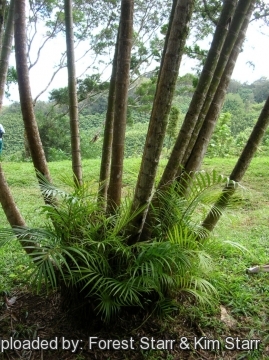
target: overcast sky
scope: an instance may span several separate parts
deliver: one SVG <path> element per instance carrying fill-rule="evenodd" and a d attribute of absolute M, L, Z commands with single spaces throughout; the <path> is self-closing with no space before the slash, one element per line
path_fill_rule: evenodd
<path fill-rule="evenodd" d="M 237 80 L 241 82 L 248 82 L 250 83 L 262 77 L 269 77 L 269 28 L 264 26 L 260 29 L 257 23 L 251 22 L 249 26 L 246 39 L 244 45 L 243 52 L 240 53 L 233 73 L 232 78 Z M 191 70 L 194 65 L 190 65 L 190 59 L 184 60 L 180 71 L 181 75 Z M 209 40 L 205 46 L 210 44 Z M 250 65 L 251 62 L 253 66 Z"/>
<path fill-rule="evenodd" d="M 250 83 L 262 77 L 269 77 L 269 68 L 268 64 L 269 60 L 269 28 L 264 26 L 260 29 L 256 23 L 251 23 L 248 30 L 247 37 L 244 46 L 244 51 L 239 56 L 232 78 L 242 82 L 248 82 Z M 65 42 L 63 38 L 57 40 L 55 39 L 47 46 L 46 50 L 41 57 L 38 63 L 30 72 L 30 78 L 33 98 L 35 98 L 37 94 L 45 88 L 51 75 L 53 68 L 57 62 L 61 53 L 65 48 Z M 47 100 L 49 91 L 55 88 L 63 87 L 67 85 L 67 69 L 65 68 L 58 73 L 48 91 L 39 98 L 41 100 Z M 187 72 L 193 72 L 194 65 L 196 64 L 189 59 L 183 59 L 182 65 L 180 71 L 180 76 Z M 90 62 L 89 58 L 86 58 L 80 62 L 77 68 L 77 75 L 79 75 Z M 19 101 L 17 86 L 15 86 L 12 91 L 11 101 Z M 14 53 L 11 58 L 11 64 L 15 66 Z M 5 100 L 4 104 L 8 104 L 9 100 Z M 210 42 L 208 39 L 207 43 L 209 46 Z M 251 62 L 254 66 L 250 66 Z"/>
<path fill-rule="evenodd" d="M 262 77 L 269 77 L 269 68 L 268 64 L 269 54 L 269 28 L 264 26 L 263 28 L 259 28 L 256 23 L 251 23 L 247 34 L 247 38 L 245 42 L 244 48 L 244 52 L 240 54 L 233 74 L 233 78 L 242 82 L 246 81 L 248 82 L 252 82 Z M 253 62 L 255 67 L 253 69 L 248 63 L 249 61 Z"/>

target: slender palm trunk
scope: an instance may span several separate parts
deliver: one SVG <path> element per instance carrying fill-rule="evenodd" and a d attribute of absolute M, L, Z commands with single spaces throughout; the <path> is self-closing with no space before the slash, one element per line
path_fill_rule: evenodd
<path fill-rule="evenodd" d="M 6 7 L 6 0 L 0 0 L 0 50 L 2 45 L 2 40 L 4 29 L 4 23 Z"/>
<path fill-rule="evenodd" d="M 235 13 L 233 16 L 236 1 L 227 0 L 224 4 L 208 56 L 190 105 L 182 126 L 161 179 L 159 185 L 161 187 L 172 182 L 176 176 L 178 169 L 181 167 L 183 158 L 190 142 L 193 137 L 193 132 L 196 126 L 199 131 L 201 124 L 197 125 L 198 117 L 204 110 L 206 103 L 208 107 L 211 102 L 218 85 L 221 76 L 227 63 L 230 54 L 235 42 L 236 38 L 244 19 L 244 13 L 243 9 L 248 9 L 249 3 L 253 0 L 240 0 Z M 229 36 L 226 36 L 228 29 L 228 23 L 232 16 L 234 17 L 230 27 Z"/>
<path fill-rule="evenodd" d="M 22 115 L 32 158 L 34 166 L 37 171 L 37 177 L 40 182 L 38 171 L 50 181 L 50 175 L 41 141 L 35 117 L 32 100 L 27 62 L 26 39 L 26 27 L 25 0 L 21 0 L 19 1 L 15 1 L 14 8 L 15 29 L 14 33 L 15 43 L 15 48 L 16 66 L 17 70 L 20 100 Z M 44 201 L 50 202 L 49 198 Z"/>
<path fill-rule="evenodd" d="M 69 102 L 69 112 L 70 120 L 71 140 L 72 166 L 75 182 L 78 186 L 82 184 L 82 172 L 81 157 L 80 140 L 79 129 L 78 106 L 76 80 L 75 62 L 74 43 L 73 25 L 72 4 L 72 0 L 64 0 L 65 17 L 66 35 L 67 58 L 68 80 Z"/>
<path fill-rule="evenodd" d="M 227 206 L 230 199 L 236 190 L 236 184 L 233 183 L 241 181 L 253 157 L 256 152 L 259 145 L 269 125 L 269 96 L 266 102 L 255 126 L 230 176 L 230 183 L 223 189 L 222 193 L 217 201 L 211 210 L 206 217 L 202 224 L 205 229 L 212 231 L 216 225 L 221 216 L 223 211 Z"/>
<path fill-rule="evenodd" d="M 224 102 L 226 93 L 237 59 L 242 47 L 243 43 L 245 39 L 246 33 L 249 23 L 254 7 L 254 2 L 253 0 L 251 5 L 250 5 L 243 24 L 237 39 L 234 47 L 224 71 L 220 81 L 219 85 L 209 109 L 207 113 L 201 129 L 194 145 L 191 153 L 188 158 L 188 160 L 184 167 L 184 172 L 179 181 L 183 181 L 186 173 L 188 177 L 191 173 L 199 170 L 206 152 L 209 143 L 216 125 L 222 106 Z"/>
<path fill-rule="evenodd" d="M 15 0 L 11 0 L 9 10 L 7 21 L 4 32 L 0 58 L 0 112 L 2 108 L 6 78 L 8 69 L 9 58 L 11 50 L 13 38 L 14 30 L 14 4 Z M 9 187 L 6 180 L 2 167 L 0 162 L 0 202 L 5 214 L 8 221 L 11 226 L 25 226 L 25 222 L 17 207 Z"/>
<path fill-rule="evenodd" d="M 9 59 L 12 47 L 12 44 L 14 36 L 14 4 L 15 0 L 11 0 L 10 2 L 8 15 L 7 20 L 5 27 L 5 32 L 4 30 L 3 37 L 1 34 L 2 42 L 0 60 L 0 110 L 1 112 L 4 95 L 4 92 L 7 74 L 8 68 Z"/>
<path fill-rule="evenodd" d="M 21 215 L 17 207 L 6 180 L 2 169 L 1 164 L 0 165 L 0 201 L 4 211 L 7 219 L 11 227 L 16 226 L 26 226 L 25 221 Z"/>
<path fill-rule="evenodd" d="M 212 114 L 217 115 L 223 104 L 225 94 L 221 95 L 221 81 L 223 82 L 223 86 L 227 88 L 229 83 L 229 78 L 224 73 L 226 68 L 226 72 L 231 72 L 230 77 L 231 75 L 235 64 L 231 58 L 234 57 L 235 62 L 239 53 L 236 49 L 233 55 L 231 55 L 234 47 L 242 45 L 245 36 L 244 32 L 246 32 L 253 9 L 255 0 L 251 0 L 249 1 L 239 2 L 230 26 L 230 29 L 219 58 L 223 61 L 219 61 L 206 98 L 199 116 L 191 138 L 182 161 L 182 168 L 177 173 L 177 177 L 181 174 L 181 170 L 186 167 L 187 162 L 190 163 L 189 158 L 193 150 L 194 145 L 198 143 L 198 134 L 201 140 L 199 133 L 204 123 L 206 117 L 212 119 Z M 227 67 L 227 63 L 228 59 L 231 59 L 230 70 Z M 212 128 L 211 133 L 213 132 L 215 126 L 213 120 L 211 123 Z M 198 158 L 202 160 L 202 156 L 204 156 L 205 152 L 200 154 Z M 207 120 L 207 127 L 211 127 L 210 126 Z M 210 109 L 211 115 L 208 114 Z M 197 163 L 200 161 L 196 158 Z M 236 46 L 236 40 L 238 43 Z M 215 111 L 211 110 L 215 109 Z M 217 118 L 215 120 L 216 123 Z"/>
<path fill-rule="evenodd" d="M 160 76 L 164 62 L 165 57 L 164 54 L 166 53 L 169 39 L 173 22 L 173 20 L 175 13 L 176 8 L 178 1 L 179 0 L 173 0 L 169 20 L 167 32 L 165 37 L 165 41 L 164 46 L 162 51 L 162 55 L 161 60 L 160 67 L 158 75 L 158 79 L 157 82 L 159 82 L 160 78 Z"/>
<path fill-rule="evenodd" d="M 138 235 L 141 231 L 151 198 L 164 139 L 170 110 L 174 93 L 175 86 L 187 36 L 189 31 L 189 24 L 194 4 L 194 0 L 178 0 L 176 5 L 171 9 L 175 12 L 170 17 L 171 24 L 169 25 L 168 38 L 166 42 L 166 52 L 163 53 L 162 65 L 160 71 L 156 89 L 152 111 L 140 169 L 133 202 L 133 211 L 146 206 L 144 213 L 140 215 L 134 220 L 132 225 L 136 228 Z"/>
<path fill-rule="evenodd" d="M 16 227 L 18 226 L 25 227 L 26 225 L 25 221 L 17 207 L 8 185 L 5 179 L 5 177 L 0 163 L 0 202 L 2 206 L 5 213 L 7 219 L 11 227 Z M 19 239 L 20 243 L 28 255 L 29 254 L 33 251 L 33 243 L 31 242 L 27 243 L 27 239 L 22 239 L 24 240 Z"/>
<path fill-rule="evenodd" d="M 120 26 L 117 65 L 117 69 L 115 89 L 115 103 L 114 114 L 113 137 L 110 181 L 108 191 L 108 207 L 109 211 L 115 210 L 120 205 L 121 199 L 123 168 L 124 152 L 125 136 L 126 124 L 129 78 L 133 30 L 133 22 L 134 0 L 121 0 L 121 7 Z"/>
<path fill-rule="evenodd" d="M 114 119 L 115 103 L 116 81 L 117 67 L 117 63 L 119 40 L 119 29 L 118 31 L 117 40 L 115 50 L 112 67 L 112 72 L 110 82 L 108 98 L 108 104 L 107 108 L 103 143 L 101 165 L 100 165 L 99 188 L 99 192 L 98 194 L 99 202 L 103 204 L 105 210 L 106 207 L 108 187 L 108 183 L 110 174 L 110 169 L 112 148 L 113 136 L 113 127 Z M 120 30 L 120 24 L 119 27 Z"/>

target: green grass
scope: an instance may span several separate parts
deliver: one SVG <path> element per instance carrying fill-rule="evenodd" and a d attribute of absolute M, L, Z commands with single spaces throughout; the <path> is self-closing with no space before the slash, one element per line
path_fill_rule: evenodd
<path fill-rule="evenodd" d="M 269 214 L 269 157 L 263 157 L 254 159 L 242 182 L 242 187 L 236 193 L 231 204 L 215 229 L 209 248 L 216 265 L 212 282 L 219 292 L 219 301 L 237 321 L 237 328 L 239 332 L 248 333 L 251 338 L 264 338 L 265 345 L 269 340 L 267 334 L 269 329 L 268 322 L 269 307 L 268 303 L 269 285 L 269 273 L 262 273 L 250 275 L 246 274 L 246 268 L 259 264 L 267 264 L 269 257 L 269 228 L 268 224 Z M 3 169 L 17 204 L 27 223 L 32 226 L 40 226 L 44 220 L 40 213 L 40 206 L 43 205 L 31 163 L 2 163 Z M 16 285 L 22 285 L 26 282 L 23 272 L 29 260 L 15 240 L 0 249 L 0 291 L 9 290 Z M 191 315 L 200 321 L 201 326 L 210 326 L 220 333 L 223 333 L 223 324 L 219 319 L 217 307 L 202 312 L 194 307 Z M 139 169 L 140 159 L 126 159 L 123 183 L 124 193 L 131 192 L 136 181 Z M 229 175 L 237 159 L 206 159 L 203 166 L 205 170 L 215 169 L 225 176 Z M 71 165 L 69 161 L 49 163 L 52 177 L 57 185 L 61 184 L 64 177 L 70 177 Z M 97 181 L 99 173 L 99 160 L 85 160 L 83 169 L 85 181 L 97 188 Z M 0 209 L 0 227 L 8 226 L 2 209 Z M 258 354 L 247 355 L 242 352 L 246 359 L 258 359 L 263 357 Z M 242 246 L 241 250 L 227 243 L 235 242 Z"/>

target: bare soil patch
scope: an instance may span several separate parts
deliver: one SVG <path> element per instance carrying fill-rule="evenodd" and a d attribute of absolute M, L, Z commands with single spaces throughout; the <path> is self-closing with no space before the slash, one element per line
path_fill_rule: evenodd
<path fill-rule="evenodd" d="M 116 319 L 113 323 L 105 326 L 95 320 L 91 322 L 83 329 L 77 327 L 72 315 L 62 309 L 60 295 L 56 292 L 50 294 L 42 293 L 38 295 L 26 289 L 15 291 L 7 297 L 0 295 L 0 344 L 6 347 L 8 339 L 10 345 L 13 341 L 13 349 L 4 350 L 0 348 L 0 359 L 22 359 L 35 360 L 39 359 L 58 360 L 78 360 L 89 359 L 106 360 L 125 359 L 131 360 L 156 359 L 178 360 L 185 359 L 237 359 L 239 355 L 247 354 L 240 359 L 252 359 L 250 356 L 252 352 L 245 349 L 228 350 L 224 348 L 224 339 L 228 336 L 234 339 L 246 339 L 250 330 L 247 324 L 247 319 L 233 319 L 223 307 L 215 321 L 220 323 L 216 328 L 210 326 L 203 328 L 190 317 L 175 315 L 174 321 L 164 322 L 151 318 L 146 321 L 142 314 L 124 314 Z M 269 351 L 265 347 L 261 358 L 269 359 Z M 205 342 L 213 339 L 218 340 L 223 345 L 217 350 L 217 343 Z M 53 349 L 40 349 L 42 340 L 42 346 L 46 347 L 45 339 Z M 27 349 L 30 342 L 35 347 L 39 346 L 39 350 Z M 245 322 L 245 327 L 237 326 L 239 320 Z M 89 345 L 91 336 L 91 342 L 103 340 L 98 344 Z M 19 339 L 23 345 L 25 349 L 18 349 Z M 102 348 L 107 346 L 116 348 L 115 350 Z M 166 351 L 160 348 L 167 346 Z M 257 338 L 254 331 L 253 339 Z M 195 337 L 198 342 L 195 347 Z M 109 343 L 108 339 L 115 341 Z"/>

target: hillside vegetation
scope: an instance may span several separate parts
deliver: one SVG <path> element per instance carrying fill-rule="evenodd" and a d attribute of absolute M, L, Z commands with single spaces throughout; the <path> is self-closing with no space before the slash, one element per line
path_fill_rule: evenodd
<path fill-rule="evenodd" d="M 242 83 L 232 80 L 229 86 L 222 112 L 207 152 L 207 157 L 224 157 L 235 156 L 239 154 L 247 139 L 255 122 L 256 122 L 269 90 L 269 79 L 262 78 L 250 84 Z M 42 141 L 48 161 L 70 159 L 70 137 L 69 122 L 67 114 L 67 104 L 56 96 L 57 90 L 51 92 L 50 102 L 37 102 L 35 109 L 36 116 Z M 125 151 L 126 157 L 141 157 L 147 130 L 150 113 L 150 105 L 153 99 L 156 79 L 153 75 L 151 77 L 140 80 L 129 94 L 128 116 Z M 80 101 L 80 123 L 82 155 L 84 159 L 97 159 L 101 157 L 107 93 Z M 6 130 L 4 142 L 4 154 L 6 160 L 19 161 L 29 159 L 29 152 L 25 139 L 19 103 L 15 103 L 3 109 L 1 121 Z M 174 140 L 188 107 L 196 82 L 196 76 L 189 74 L 179 78 L 173 102 L 173 109 L 177 109 L 179 118 L 173 121 L 170 115 L 170 121 L 164 145 L 163 154 L 164 158 L 168 156 Z M 269 132 L 268 130 L 257 155 L 265 155 L 269 147 Z"/>

